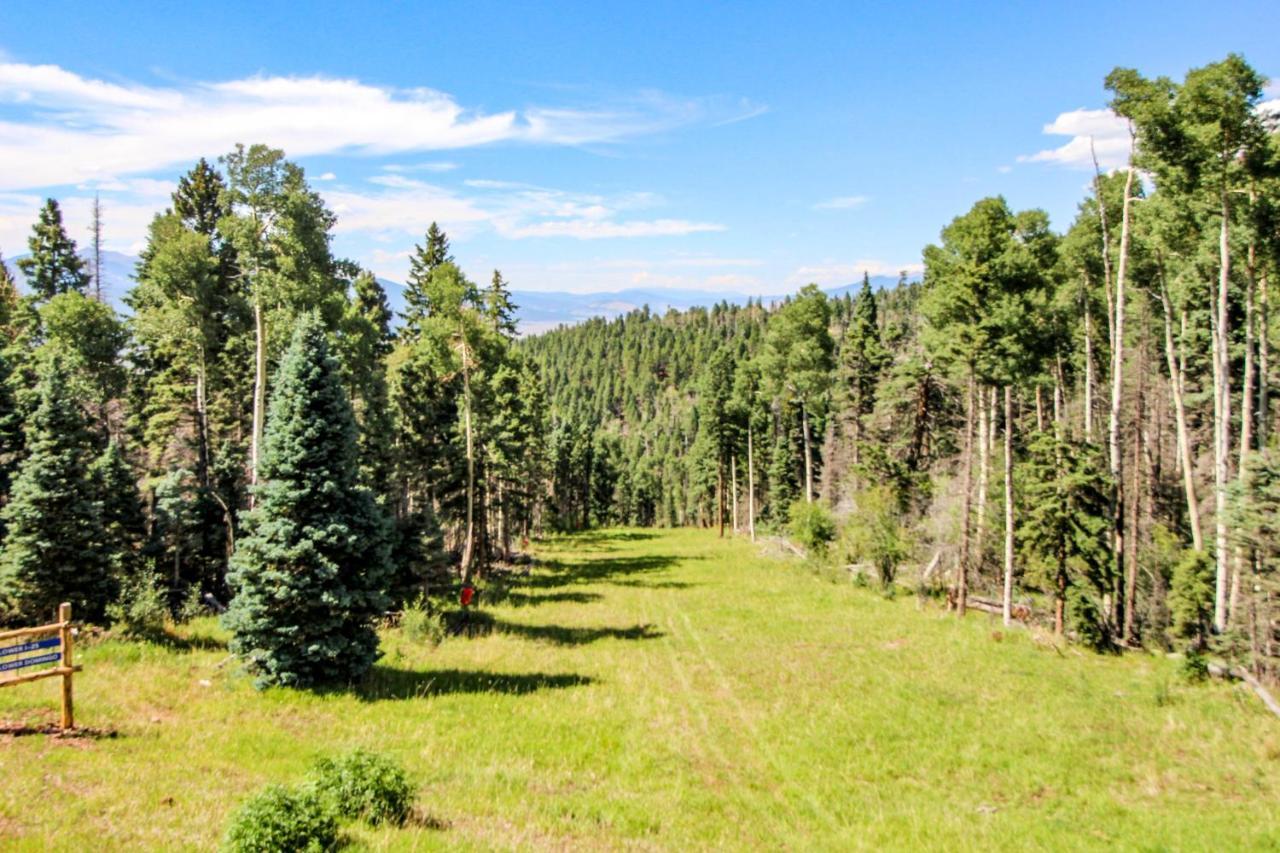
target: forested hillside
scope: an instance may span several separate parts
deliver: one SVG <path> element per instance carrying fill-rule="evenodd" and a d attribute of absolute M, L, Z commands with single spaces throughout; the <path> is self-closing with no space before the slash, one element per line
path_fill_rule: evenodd
<path fill-rule="evenodd" d="M 500 272 L 479 285 L 464 277 L 434 222 L 415 248 L 402 316 L 395 319 L 375 275 L 331 252 L 336 217 L 284 153 L 257 144 L 193 166 L 153 222 L 123 317 L 94 295 L 93 273 L 64 229 L 57 201 L 46 202 L 21 263 L 29 291 L 22 296 L 1 263 L 0 491 L 4 500 L 0 601 L 7 622 L 33 618 L 66 599 L 91 619 L 117 620 L 158 597 L 172 610 L 229 601 L 242 650 L 269 682 L 352 677 L 330 660 L 290 663 L 269 647 L 275 621 L 315 622 L 314 601 L 338 602 L 326 613 L 357 671 L 372 662 L 368 622 L 378 613 L 471 580 L 510 555 L 520 537 L 605 524 L 712 526 L 754 537 L 764 527 L 889 586 L 904 565 L 924 592 L 941 589 L 958 614 L 973 606 L 1044 622 L 1101 650 L 1141 645 L 1221 654 L 1273 677 L 1280 658 L 1280 450 L 1276 449 L 1270 287 L 1280 256 L 1280 150 L 1275 113 L 1260 108 L 1264 78 L 1233 55 L 1173 81 L 1119 68 L 1106 79 L 1112 109 L 1133 127 L 1129 166 L 1094 178 L 1073 222 L 1052 225 L 1043 210 L 1015 210 L 1000 196 L 978 199 L 923 250 L 924 280 L 832 298 L 811 284 L 783 302 L 652 314 L 646 309 L 517 341 L 510 292 Z M 285 572 L 312 572 L 317 558 L 326 567 L 275 610 L 265 604 Z"/>
<path fill-rule="evenodd" d="M 1002 197 L 984 198 L 941 230 L 939 243 L 924 248 L 925 280 L 875 294 L 866 286 L 854 301 L 830 300 L 812 286 L 773 310 L 724 306 L 657 317 L 645 312 L 550 333 L 520 345 L 542 368 L 552 404 L 553 503 L 561 520 L 673 524 L 783 525 L 811 549 L 863 567 L 888 584 L 901 564 L 919 565 L 925 584 L 945 577 L 949 603 L 960 613 L 976 605 L 1005 615 L 1035 613 L 1099 649 L 1142 644 L 1218 651 L 1272 672 L 1276 666 L 1280 457 L 1275 447 L 1270 285 L 1280 254 L 1280 162 L 1275 113 L 1259 109 L 1264 80 L 1237 56 L 1173 81 L 1119 68 L 1106 79 L 1114 111 L 1130 122 L 1134 143 L 1128 167 L 1096 176 L 1073 221 L 1055 232 L 1042 210 L 1013 210 Z"/>
<path fill-rule="evenodd" d="M 540 371 L 548 392 L 552 427 L 549 451 L 555 473 L 553 511 L 567 525 L 619 523 L 672 526 L 717 522 L 717 418 L 726 422 L 728 515 L 732 524 L 734 499 L 742 502 L 736 521 L 746 524 L 747 479 L 760 479 L 754 495 L 763 519 L 785 521 L 787 507 L 798 494 L 803 436 L 792 435 L 796 447 L 777 437 L 784 424 L 765 416 L 754 425 L 763 432 L 753 436 L 752 465 L 747 465 L 746 409 L 759 403 L 765 393 L 758 368 L 770 317 L 779 310 L 794 312 L 790 304 L 798 299 L 826 314 L 826 336 L 842 339 L 855 311 L 852 293 L 829 299 L 812 287 L 799 296 L 770 305 L 749 301 L 744 307 L 723 302 L 712 307 L 657 315 L 644 308 L 613 320 L 596 319 L 522 340 L 517 347 Z M 813 410 L 812 431 L 831 452 L 814 454 L 821 494 L 838 500 L 844 493 L 840 486 L 849 469 L 829 404 Z M 874 297 L 864 281 L 860 298 L 885 315 L 885 341 L 902 341 L 920 285 L 903 283 Z M 840 373 L 833 362 L 833 380 Z"/>

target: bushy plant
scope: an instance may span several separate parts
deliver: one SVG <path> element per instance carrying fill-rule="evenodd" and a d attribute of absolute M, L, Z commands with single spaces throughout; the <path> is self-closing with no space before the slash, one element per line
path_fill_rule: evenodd
<path fill-rule="evenodd" d="M 405 637 L 415 642 L 424 642 L 434 645 L 440 644 L 445 638 L 446 628 L 442 613 L 424 596 L 419 596 L 414 602 L 406 607 L 401 613 L 400 626 Z"/>
<path fill-rule="evenodd" d="M 836 534 L 836 524 L 829 510 L 822 503 L 799 500 L 791 505 L 789 513 L 789 524 L 788 529 L 792 537 L 807 550 L 816 554 L 825 553 L 828 546 L 834 539 Z"/>
<path fill-rule="evenodd" d="M 290 853 L 300 851 L 319 853 L 336 849 L 338 838 L 337 816 L 328 800 L 310 788 L 295 789 L 272 784 L 249 799 L 233 815 L 224 840 L 224 849 L 230 853 Z"/>
<path fill-rule="evenodd" d="M 202 599 L 199 586 L 194 584 L 189 586 L 179 605 L 177 613 L 177 622 L 184 624 L 209 613 L 209 609 Z"/>
<path fill-rule="evenodd" d="M 1212 617 L 1214 596 L 1213 577 L 1214 568 L 1210 554 L 1187 549 L 1174 566 L 1170 594 L 1170 604 L 1173 632 L 1179 638 L 1191 640 L 1197 651 L 1202 645 L 1209 632 Z"/>
<path fill-rule="evenodd" d="M 334 759 L 322 759 L 316 765 L 311 776 L 311 787 L 332 806 L 335 813 L 345 818 L 360 819 L 374 826 L 384 823 L 400 825 L 407 819 L 414 799 L 414 790 L 404 769 L 389 758 L 359 748 L 344 756 Z"/>
<path fill-rule="evenodd" d="M 898 500 L 889 486 L 874 486 L 859 493 L 855 498 L 856 512 L 844 525 L 841 536 L 841 542 L 849 559 L 854 562 L 866 562 L 874 566 L 882 587 L 889 589 L 893 584 L 898 567 L 910 554 L 907 530 L 902 524 Z"/>
<path fill-rule="evenodd" d="M 1208 659 L 1197 650 L 1193 649 L 1187 652 L 1182 660 L 1181 671 L 1182 677 L 1191 683 L 1199 683 L 1205 681 L 1209 677 Z"/>
<path fill-rule="evenodd" d="M 154 639 L 162 636 L 169 616 L 165 594 L 150 572 L 143 571 L 126 578 L 121 585 L 119 597 L 105 609 L 107 617 L 120 632 L 135 639 Z"/>

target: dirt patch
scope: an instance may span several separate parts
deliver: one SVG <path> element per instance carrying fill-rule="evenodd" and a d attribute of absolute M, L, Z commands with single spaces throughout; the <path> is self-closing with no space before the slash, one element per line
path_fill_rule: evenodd
<path fill-rule="evenodd" d="M 6 742 L 18 737 L 35 736 L 43 736 L 54 740 L 66 742 L 71 746 L 77 741 L 84 743 L 99 740 L 117 738 L 119 733 L 115 730 L 90 727 L 77 727 L 64 730 L 55 723 L 18 723 L 7 721 L 0 721 L 0 742 Z"/>

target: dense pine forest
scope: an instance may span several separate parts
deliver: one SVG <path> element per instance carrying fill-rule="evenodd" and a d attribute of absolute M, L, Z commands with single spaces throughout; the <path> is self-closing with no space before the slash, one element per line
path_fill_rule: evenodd
<path fill-rule="evenodd" d="M 21 624 L 68 600 L 89 620 L 125 623 L 151 608 L 180 614 L 224 606 L 234 645 L 264 683 L 307 684 L 363 674 L 378 653 L 372 623 L 384 613 L 472 584 L 541 533 L 608 525 L 716 527 L 723 535 L 786 537 L 814 559 L 890 587 L 907 580 L 961 614 L 974 607 L 1047 625 L 1101 651 L 1141 646 L 1187 651 L 1194 667 L 1215 655 L 1273 680 L 1280 671 L 1280 452 L 1275 433 L 1270 286 L 1280 262 L 1280 143 L 1276 115 L 1259 109 L 1265 79 L 1236 55 L 1170 81 L 1119 68 L 1106 78 L 1112 108 L 1133 130 L 1128 167 L 1095 175 L 1070 224 L 987 197 L 957 215 L 924 250 L 924 278 L 833 299 L 813 284 L 778 304 L 725 305 L 661 315 L 642 310 L 521 339 L 502 272 L 471 282 L 435 223 L 416 247 L 399 316 L 373 273 L 332 253 L 336 216 L 284 152 L 253 144 L 192 166 L 153 223 L 122 314 L 102 300 L 92 248 L 83 258 L 50 198 L 31 231 L 23 294 L 0 260 L 0 492 L 3 496 L 0 617 Z"/>

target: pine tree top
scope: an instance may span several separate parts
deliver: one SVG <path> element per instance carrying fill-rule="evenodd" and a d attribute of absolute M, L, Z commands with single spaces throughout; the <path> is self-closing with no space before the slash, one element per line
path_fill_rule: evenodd
<path fill-rule="evenodd" d="M 49 197 L 41 210 L 28 242 L 30 254 L 18 262 L 27 279 L 30 290 L 41 299 L 48 299 L 58 294 L 73 290 L 83 293 L 88 287 L 91 277 L 87 269 L 87 262 L 77 254 L 76 244 L 66 233 L 60 207 L 55 199 Z"/>

